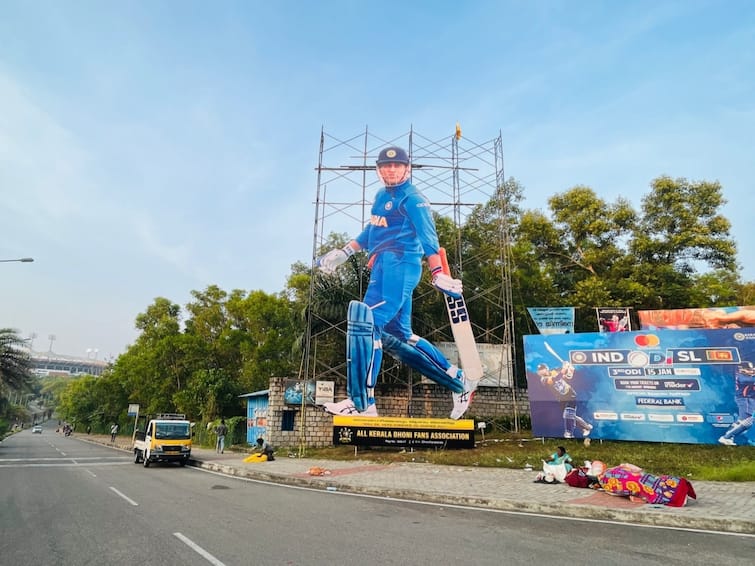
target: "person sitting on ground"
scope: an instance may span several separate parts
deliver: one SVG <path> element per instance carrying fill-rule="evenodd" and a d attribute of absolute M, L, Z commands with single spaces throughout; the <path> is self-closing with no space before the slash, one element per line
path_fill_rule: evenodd
<path fill-rule="evenodd" d="M 273 461 L 274 457 L 273 455 L 274 451 L 273 447 L 265 440 L 261 437 L 257 438 L 256 445 L 256 451 L 261 453 L 266 456 L 268 461 Z"/>
<path fill-rule="evenodd" d="M 564 481 L 567 475 L 572 469 L 572 459 L 568 454 L 563 446 L 559 446 L 556 452 L 551 455 L 549 460 L 542 459 L 543 468 L 534 481 L 538 483 L 560 483 Z"/>
<path fill-rule="evenodd" d="M 549 460 L 543 460 L 544 464 L 554 465 L 558 465 L 562 464 L 565 466 L 567 473 L 572 470 L 572 466 L 573 462 L 566 450 L 563 446 L 558 446 L 556 452 L 551 455 Z"/>

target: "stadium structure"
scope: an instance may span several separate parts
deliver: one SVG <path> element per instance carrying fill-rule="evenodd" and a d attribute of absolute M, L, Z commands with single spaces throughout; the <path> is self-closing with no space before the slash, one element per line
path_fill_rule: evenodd
<path fill-rule="evenodd" d="M 42 376 L 75 376 L 89 374 L 87 375 L 100 376 L 111 363 L 101 360 L 65 355 L 52 352 L 39 352 L 31 351 L 30 355 L 32 363 L 32 371 L 35 375 Z"/>

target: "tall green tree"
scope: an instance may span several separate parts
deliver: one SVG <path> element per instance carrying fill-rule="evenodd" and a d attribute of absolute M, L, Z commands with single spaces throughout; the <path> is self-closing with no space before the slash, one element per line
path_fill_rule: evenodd
<path fill-rule="evenodd" d="M 0 387 L 6 390 L 10 389 L 19 391 L 24 390 L 31 390 L 33 383 L 33 376 L 31 372 L 31 358 L 25 347 L 24 341 L 18 334 L 16 330 L 8 328 L 0 328 Z"/>
<path fill-rule="evenodd" d="M 239 344 L 241 358 L 240 377 L 239 383 L 247 392 L 267 388 L 271 377 L 298 376 L 299 361 L 295 347 L 296 342 L 303 329 L 302 321 L 296 317 L 294 306 L 284 293 L 278 294 L 269 294 L 262 291 L 253 291 L 243 298 L 239 297 L 229 304 L 229 309 L 238 322 Z"/>
<path fill-rule="evenodd" d="M 204 351 L 201 343 L 192 336 L 181 332 L 181 307 L 164 298 L 158 298 L 143 312 L 136 317 L 136 328 L 142 332 L 127 351 L 117 359 L 113 367 L 114 383 L 129 393 L 128 402 L 140 403 L 142 412 L 168 412 L 179 411 L 172 397 L 187 384 L 196 365 L 203 357 Z"/>
<path fill-rule="evenodd" d="M 726 203 L 719 182 L 691 182 L 684 178 L 673 179 L 663 175 L 652 182 L 650 191 L 642 200 L 642 215 L 631 240 L 630 251 L 637 260 L 630 279 L 644 288 L 639 302 L 642 306 L 660 308 L 680 308 L 692 306 L 710 306 L 710 300 L 703 299 L 703 294 L 695 291 L 696 274 L 710 270 L 721 270 L 736 274 L 736 245 L 730 234 L 730 222 L 721 213 L 720 209 Z"/>

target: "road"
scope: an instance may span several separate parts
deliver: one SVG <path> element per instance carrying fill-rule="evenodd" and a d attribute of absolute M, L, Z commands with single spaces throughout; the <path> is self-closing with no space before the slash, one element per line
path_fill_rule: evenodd
<path fill-rule="evenodd" d="M 432 565 L 566 563 L 626 565 L 651 564 L 746 564 L 755 556 L 755 538 L 523 515 L 402 502 L 252 482 L 170 465 L 136 466 L 129 454 L 57 434 L 49 423 L 42 435 L 24 431 L 0 443 L 0 563 L 14 566 L 63 565 L 216 565 Z"/>

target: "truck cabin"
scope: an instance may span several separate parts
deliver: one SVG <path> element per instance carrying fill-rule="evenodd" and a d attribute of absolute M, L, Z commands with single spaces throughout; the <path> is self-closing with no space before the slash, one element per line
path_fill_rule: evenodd
<path fill-rule="evenodd" d="M 186 440 L 191 438 L 191 432 L 189 422 L 153 421 L 147 434 L 154 438 L 166 440 L 170 439 L 175 440 Z M 155 431 L 151 431 L 152 427 L 154 427 Z"/>
<path fill-rule="evenodd" d="M 153 417 L 147 416 L 139 417 L 144 419 L 142 426 L 138 426 L 135 435 L 135 440 L 143 440 L 148 436 L 154 439 L 167 440 L 188 440 L 192 438 L 192 432 L 190 423 L 183 420 L 185 415 L 160 414 Z"/>

